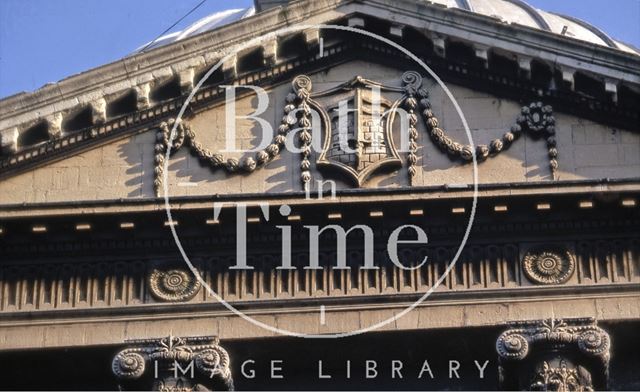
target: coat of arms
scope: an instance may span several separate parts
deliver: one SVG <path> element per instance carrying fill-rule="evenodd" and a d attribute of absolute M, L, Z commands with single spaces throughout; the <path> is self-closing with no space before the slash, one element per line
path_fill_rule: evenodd
<path fill-rule="evenodd" d="M 393 140 L 392 129 L 396 110 L 401 101 L 392 102 L 382 96 L 381 91 L 401 91 L 400 89 L 388 87 L 358 76 L 348 82 L 331 89 L 311 94 L 309 98 L 309 105 L 320 114 L 322 120 L 323 146 L 316 163 L 318 167 L 333 168 L 340 170 L 360 186 L 377 170 L 383 167 L 399 167 L 403 165 Z"/>

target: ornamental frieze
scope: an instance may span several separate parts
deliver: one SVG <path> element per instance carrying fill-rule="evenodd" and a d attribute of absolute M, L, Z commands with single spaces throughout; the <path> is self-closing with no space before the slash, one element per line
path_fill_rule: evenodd
<path fill-rule="evenodd" d="M 50 263 L 47 268 L 33 272 L 34 264 L 24 263 L 6 266 L 0 281 L 0 292 L 10 293 L 0 304 L 0 312 L 30 312 L 34 314 L 59 309 L 72 309 L 81 312 L 88 308 L 123 308 L 146 304 L 154 305 L 172 301 L 199 303 L 204 301 L 199 281 L 187 268 L 171 263 L 152 267 L 155 257 L 133 257 L 117 262 Z M 264 278 L 266 272 L 261 267 L 248 271 L 243 280 L 239 271 L 229 269 L 236 259 L 213 257 L 207 254 L 194 255 L 203 280 L 210 283 L 225 301 L 255 301 L 257 292 L 260 298 L 277 298 L 283 301 L 329 295 L 336 297 L 373 294 L 422 293 L 444 270 L 454 250 L 447 247 L 410 249 L 406 254 L 409 259 L 420 260 L 427 256 L 434 268 L 421 269 L 413 277 L 405 271 L 397 271 L 392 264 L 382 262 L 380 269 L 354 275 L 345 270 L 334 271 L 330 275 L 328 263 L 320 265 L 325 271 L 320 279 L 315 279 L 300 267 L 285 274 L 273 273 L 273 280 Z M 445 291 L 458 292 L 499 289 L 508 290 L 536 290 L 545 288 L 542 284 L 532 285 L 522 266 L 522 254 L 528 254 L 533 249 L 523 244 L 510 243 L 501 245 L 471 246 L 464 251 L 449 279 L 449 283 L 441 286 Z M 560 287 L 569 294 L 579 287 L 582 293 L 607 285 L 623 286 L 640 283 L 640 266 L 636 258 L 637 241 L 617 239 L 609 241 L 566 243 L 567 248 L 576 249 L 574 277 Z M 265 266 L 277 264 L 279 253 L 260 250 L 258 254 L 248 254 L 250 265 Z M 170 249 L 171 244 L 161 247 L 137 241 L 135 245 L 149 253 Z M 106 253 L 123 246 L 124 242 L 117 242 L 108 247 L 95 247 Z M 210 238 L 198 238 L 197 243 L 218 247 L 220 242 L 212 242 Z M 355 250 L 350 253 L 357 260 L 364 258 L 362 250 Z M 249 239 L 266 247 L 268 240 L 259 241 L 258 236 Z M 331 260 L 330 252 L 320 252 L 321 259 Z M 294 251 L 293 260 L 299 259 L 300 253 Z M 56 287 L 65 287 L 57 296 Z M 222 237 L 220 241 L 229 241 L 228 237 Z M 154 279 L 153 285 L 149 280 L 152 275 Z M 500 232 L 505 232 L 508 227 L 503 227 Z M 154 276 L 154 269 L 161 272 Z M 301 282 L 294 286 L 291 281 Z M 181 270 L 177 274 L 171 270 Z"/>

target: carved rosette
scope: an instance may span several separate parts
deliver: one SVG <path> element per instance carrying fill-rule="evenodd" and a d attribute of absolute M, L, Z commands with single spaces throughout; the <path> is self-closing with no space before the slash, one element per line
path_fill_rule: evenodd
<path fill-rule="evenodd" d="M 122 350 L 112 360 L 112 372 L 120 382 L 119 388 L 126 388 L 152 390 L 176 390 L 188 392 L 192 391 L 217 390 L 233 390 L 233 382 L 230 367 L 230 359 L 228 353 L 219 345 L 216 337 L 205 337 L 183 338 L 171 336 L 161 339 L 150 339 L 130 341 L 133 347 Z"/>
<path fill-rule="evenodd" d="M 180 301 L 187 301 L 194 297 L 200 289 L 201 283 L 191 272 L 180 269 L 174 269 L 166 270 L 154 269 L 148 277 L 148 282 L 151 294 L 157 299 L 164 301 L 169 301 L 173 302 Z"/>
<path fill-rule="evenodd" d="M 609 334 L 596 325 L 592 318 L 559 320 L 553 319 L 531 322 L 518 322 L 510 323 L 512 327 L 501 334 L 496 341 L 496 349 L 500 362 L 500 382 L 502 388 L 509 389 L 590 391 L 594 388 L 606 388 L 608 373 L 610 342 Z"/>
<path fill-rule="evenodd" d="M 575 260 L 572 254 L 567 250 L 559 247 L 551 246 L 533 248 L 525 254 L 522 262 L 523 270 L 525 275 L 531 282 L 544 285 L 559 284 L 564 283 L 571 278 L 575 270 Z"/>

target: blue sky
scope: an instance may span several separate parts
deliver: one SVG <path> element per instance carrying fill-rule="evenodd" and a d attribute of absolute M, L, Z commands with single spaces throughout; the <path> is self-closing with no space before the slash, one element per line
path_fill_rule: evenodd
<path fill-rule="evenodd" d="M 111 62 L 128 54 L 138 47 L 153 39 L 196 5 L 198 0 L 0 0 L 0 98 L 22 91 L 33 91 L 48 82 L 53 82 L 94 67 Z M 615 38 L 640 47 L 640 0 L 528 0 L 529 4 L 541 9 L 573 16 L 588 21 Z M 209 14 L 224 9 L 250 7 L 253 0 L 208 0 L 205 4 L 179 24 L 172 31 L 178 30 Z"/>

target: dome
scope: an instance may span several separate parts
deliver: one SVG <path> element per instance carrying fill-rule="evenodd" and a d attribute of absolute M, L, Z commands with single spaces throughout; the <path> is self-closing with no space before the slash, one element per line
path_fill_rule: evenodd
<path fill-rule="evenodd" d="M 430 0 L 429 2 L 443 5 L 450 8 L 457 8 L 495 18 L 507 23 L 513 23 L 543 30 L 580 40 L 621 50 L 629 53 L 640 54 L 639 50 L 627 44 L 614 40 L 605 33 L 596 27 L 579 19 L 548 12 L 534 8 L 522 0 Z"/>
<path fill-rule="evenodd" d="M 621 50 L 629 53 L 640 54 L 640 50 L 630 45 L 614 40 L 605 33 L 596 27 L 579 19 L 539 10 L 520 0 L 424 0 L 430 3 L 443 5 L 449 8 L 456 8 L 498 19 L 506 23 L 513 23 L 551 32 L 557 34 L 584 41 Z M 133 53 L 139 53 L 193 36 L 251 16 L 255 14 L 255 7 L 240 9 L 232 9 L 214 13 L 199 20 L 183 30 L 165 35 L 136 49 Z"/>
<path fill-rule="evenodd" d="M 241 9 L 233 9 L 217 12 L 200 19 L 183 30 L 164 35 L 155 40 L 145 44 L 136 49 L 133 53 L 138 53 L 178 41 L 234 22 L 251 16 L 255 14 L 255 7 Z"/>

